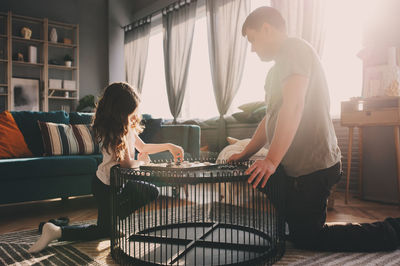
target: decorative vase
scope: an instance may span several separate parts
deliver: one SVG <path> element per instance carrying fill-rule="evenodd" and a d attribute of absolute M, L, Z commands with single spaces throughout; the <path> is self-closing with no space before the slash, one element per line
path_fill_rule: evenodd
<path fill-rule="evenodd" d="M 52 28 L 51 32 L 50 33 L 50 41 L 53 43 L 57 43 L 58 39 L 57 32 L 55 28 Z"/>
<path fill-rule="evenodd" d="M 32 30 L 31 30 L 27 27 L 22 27 L 21 29 L 21 33 L 22 37 L 26 39 L 30 39 L 32 34 Z"/>
<path fill-rule="evenodd" d="M 17 55 L 17 60 L 20 61 L 24 61 L 24 57 L 22 53 L 18 52 Z"/>
<path fill-rule="evenodd" d="M 72 66 L 72 61 L 65 61 L 65 66 L 70 67 Z"/>

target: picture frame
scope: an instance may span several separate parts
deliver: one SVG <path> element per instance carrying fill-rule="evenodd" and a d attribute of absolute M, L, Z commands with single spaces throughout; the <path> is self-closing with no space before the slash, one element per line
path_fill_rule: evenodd
<path fill-rule="evenodd" d="M 11 83 L 11 89 L 12 87 L 11 94 L 12 98 L 11 105 L 11 110 L 16 111 L 39 111 L 39 79 L 24 78 L 18 77 L 13 77 Z"/>

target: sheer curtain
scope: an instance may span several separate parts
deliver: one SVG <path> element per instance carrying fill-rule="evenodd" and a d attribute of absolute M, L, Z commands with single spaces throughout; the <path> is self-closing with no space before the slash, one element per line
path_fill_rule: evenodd
<path fill-rule="evenodd" d="M 340 108 L 341 101 L 347 100 L 352 97 L 361 96 L 362 84 L 362 61 L 357 57 L 357 53 L 362 49 L 362 37 L 366 20 L 370 17 L 368 2 L 372 2 L 367 0 L 354 0 L 350 1 L 344 0 L 327 1 L 326 11 L 326 35 L 324 51 L 322 58 L 322 62 L 327 78 L 330 93 L 331 105 L 330 110 L 332 118 L 340 118 Z M 363 7 L 364 12 L 360 12 L 360 7 Z M 340 13 L 340 19 L 337 18 Z"/>
<path fill-rule="evenodd" d="M 185 95 L 187 78 L 190 61 L 196 14 L 197 1 L 190 1 L 186 0 L 171 5 L 163 10 L 163 18 L 162 18 L 164 33 L 164 39 L 163 43 L 164 53 L 164 60 L 165 76 L 168 99 L 170 110 L 175 122 L 181 111 L 183 100 Z"/>
<path fill-rule="evenodd" d="M 361 92 L 362 78 L 362 61 L 356 56 L 362 47 L 361 41 L 364 17 L 372 17 L 369 13 L 359 13 L 360 6 L 367 6 L 365 0 L 336 0 L 326 2 L 325 18 L 326 22 L 326 35 L 321 59 L 327 76 L 331 99 L 331 113 L 334 117 L 338 117 L 340 113 L 340 102 L 354 96 L 359 96 Z M 187 81 L 187 87 L 181 114 L 181 119 L 188 119 L 195 118 L 208 119 L 219 115 L 213 89 L 210 67 L 207 34 L 207 21 L 205 7 L 201 4 L 205 0 L 198 0 L 197 22 L 194 31 L 191 61 Z M 166 91 L 163 54 L 163 34 L 161 22 L 161 15 L 152 17 L 152 26 L 149 43 L 149 51 L 143 85 L 142 100 L 142 113 L 151 113 L 154 117 L 172 118 L 169 108 L 168 99 Z M 265 63 L 260 61 L 256 54 L 251 53 L 248 46 L 242 80 L 236 95 L 227 114 L 239 111 L 235 109 L 242 104 L 254 101 L 264 100 L 264 81 L 269 68 L 273 63 Z M 254 9 L 260 6 L 268 5 L 269 1 L 263 0 L 251 0 L 251 8 Z M 160 23 L 156 24 L 159 18 Z"/>
<path fill-rule="evenodd" d="M 162 25 L 155 26 L 153 25 L 149 42 L 149 48 L 148 61 L 145 72 L 143 93 L 142 91 L 141 98 L 140 111 L 144 114 L 150 114 L 156 118 L 170 119 L 173 118 L 170 112 L 169 107 L 168 98 L 165 81 L 165 75 L 163 55 L 163 36 Z"/>
<path fill-rule="evenodd" d="M 209 55 L 214 93 L 220 117 L 218 133 L 218 148 L 221 149 L 226 145 L 226 123 L 224 116 L 227 112 L 238 89 L 241 81 L 246 56 L 247 40 L 241 35 L 241 28 L 244 21 L 250 11 L 250 0 L 222 0 L 216 1 L 210 0 L 206 0 L 206 5 L 208 32 Z"/>
<path fill-rule="evenodd" d="M 243 71 L 243 75 L 242 80 L 237 93 L 227 114 L 242 111 L 237 108 L 242 104 L 258 101 L 264 101 L 265 95 L 264 87 L 267 74 L 269 70 L 272 66 L 274 62 L 264 62 L 260 60 L 256 53 L 251 52 L 251 48 L 248 44 L 245 66 Z M 270 6 L 270 0 L 251 0 L 251 11 L 252 11 L 262 6 Z"/>
<path fill-rule="evenodd" d="M 324 46 L 325 28 L 325 10 L 326 0 L 272 0 L 271 2 L 272 6 L 279 10 L 286 21 L 288 34 L 290 36 L 300 37 L 309 42 L 320 55 L 322 55 Z"/>
<path fill-rule="evenodd" d="M 140 93 L 142 92 L 144 76 L 146 66 L 151 25 L 151 17 L 146 18 L 141 20 L 132 25 L 128 26 L 128 31 L 125 32 L 125 46 L 124 44 L 126 81 L 130 84 L 136 87 L 137 91 Z"/>
<path fill-rule="evenodd" d="M 206 119 L 218 116 L 218 111 L 213 89 L 210 66 L 207 33 L 207 21 L 205 4 L 205 0 L 198 0 L 192 48 L 192 52 L 188 74 L 185 95 L 180 116 L 181 119 L 191 119 L 195 118 Z M 149 43 L 149 51 L 141 103 L 143 113 L 150 113 L 154 116 L 169 119 L 173 118 L 170 112 L 167 98 L 165 81 L 164 76 L 164 61 L 160 60 L 163 56 L 163 32 L 162 25 L 157 23 L 159 19 L 161 24 L 161 15 L 152 17 L 152 26 Z M 260 61 L 256 54 L 252 53 L 247 48 L 245 65 L 242 80 L 239 87 L 240 87 L 227 113 L 228 114 L 234 112 L 237 106 L 253 101 L 259 101 L 264 99 L 264 83 L 267 72 L 271 65 Z M 251 9 L 270 4 L 268 0 L 251 0 Z"/>
<path fill-rule="evenodd" d="M 196 23 L 194 34 L 192 52 L 190 69 L 189 70 L 187 88 L 183 105 L 182 114 L 182 119 L 208 119 L 218 115 L 218 111 L 214 95 L 213 90 L 208 52 L 207 27 L 207 23 L 205 15 L 205 6 L 204 9 L 204 13 L 197 12 L 198 16 Z"/>

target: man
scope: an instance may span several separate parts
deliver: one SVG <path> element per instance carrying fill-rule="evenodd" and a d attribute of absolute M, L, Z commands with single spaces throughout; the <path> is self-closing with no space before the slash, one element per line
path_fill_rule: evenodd
<path fill-rule="evenodd" d="M 339 181 L 341 174 L 341 156 L 329 111 L 330 102 L 328 88 L 324 72 L 318 56 L 310 45 L 301 39 L 288 37 L 286 33 L 286 24 L 280 13 L 275 9 L 270 7 L 260 7 L 252 12 L 246 19 L 242 28 L 242 34 L 250 42 L 252 52 L 256 53 L 262 61 L 275 61 L 274 65 L 269 72 L 265 84 L 265 98 L 267 109 L 266 115 L 259 125 L 250 142 L 241 153 L 231 156 L 230 161 L 247 160 L 267 143 L 269 151 L 265 159 L 256 161 L 247 171 L 250 176 L 248 181 L 255 188 L 262 189 L 268 194 L 267 187 L 279 184 L 285 188 L 281 193 L 284 202 L 279 204 L 275 198 L 270 199 L 289 225 L 289 237 L 297 247 L 302 248 L 326 250 L 365 251 L 392 250 L 398 247 L 400 240 L 400 219 L 389 218 L 382 222 L 370 224 L 325 225 L 326 215 L 326 203 L 331 187 Z"/>

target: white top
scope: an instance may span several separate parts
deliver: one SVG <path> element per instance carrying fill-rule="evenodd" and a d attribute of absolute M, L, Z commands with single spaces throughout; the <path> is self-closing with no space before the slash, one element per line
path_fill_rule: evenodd
<path fill-rule="evenodd" d="M 101 152 L 103 156 L 103 160 L 102 162 L 98 167 L 97 172 L 96 170 L 96 175 L 104 184 L 109 185 L 110 185 L 110 169 L 115 165 L 119 164 L 120 163 L 116 160 L 116 156 L 114 152 L 114 151 L 107 152 L 107 150 L 103 147 L 101 147 Z M 128 148 L 129 152 L 129 156 L 131 160 L 133 163 L 133 168 L 136 168 L 136 163 L 138 168 L 140 166 L 140 162 L 136 160 L 134 160 L 135 156 L 135 146 L 136 134 L 133 130 L 129 130 L 128 134 L 126 137 L 126 147 Z"/>

